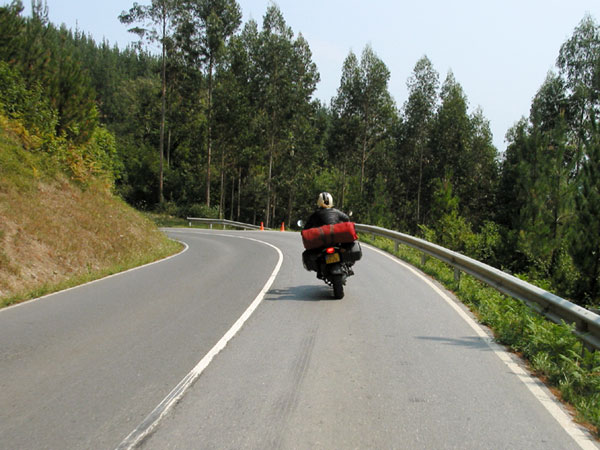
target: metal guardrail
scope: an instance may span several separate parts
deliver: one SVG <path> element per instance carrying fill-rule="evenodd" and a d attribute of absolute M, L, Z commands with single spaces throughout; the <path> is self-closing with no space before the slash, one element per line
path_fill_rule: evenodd
<path fill-rule="evenodd" d="M 444 262 L 454 267 L 456 276 L 461 271 L 469 274 L 499 291 L 524 302 L 533 309 L 548 319 L 556 323 L 562 323 L 575 324 L 574 332 L 588 347 L 596 350 L 600 348 L 600 315 L 572 303 L 564 299 L 497 269 L 461 254 L 421 239 L 398 232 L 370 225 L 356 224 L 357 231 L 387 238 L 395 242 L 407 245 Z M 187 218 L 190 223 L 194 222 L 212 225 L 219 225 L 252 230 L 261 230 L 259 226 L 221 219 Z"/>
<path fill-rule="evenodd" d="M 452 266 L 457 270 L 467 273 L 505 294 L 521 300 L 548 319 L 556 323 L 564 322 L 575 325 L 574 333 L 589 347 L 596 350 L 600 348 L 600 315 L 572 303 L 564 299 L 497 269 L 458 253 L 421 239 L 401 233 L 370 225 L 356 224 L 356 231 L 384 237 L 409 246 L 421 251 Z"/>
<path fill-rule="evenodd" d="M 260 230 L 261 228 L 260 226 L 238 222 L 222 219 L 193 218 L 189 217 L 187 219 L 190 225 L 194 222 L 203 224 L 207 224 L 211 226 L 216 225 L 222 225 L 224 228 L 229 226 L 230 227 L 246 229 L 255 230 Z"/>

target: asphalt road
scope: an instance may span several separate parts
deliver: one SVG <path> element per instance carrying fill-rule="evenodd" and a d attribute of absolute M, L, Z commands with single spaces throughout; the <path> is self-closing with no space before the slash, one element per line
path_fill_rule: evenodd
<path fill-rule="evenodd" d="M 189 244 L 188 251 L 169 260 L 0 312 L 0 449 L 112 449 L 117 447 L 202 360 L 258 296 L 279 261 L 278 251 L 252 238 L 271 243 L 283 252 L 283 264 L 262 302 L 225 348 L 212 361 L 139 446 L 144 449 L 249 448 L 399 448 L 524 449 L 597 447 L 584 437 L 576 441 L 550 412 L 556 404 L 534 394 L 540 386 L 510 369 L 515 359 L 500 353 L 490 339 L 468 323 L 468 315 L 411 270 L 368 247 L 348 282 L 344 300 L 332 300 L 330 289 L 301 267 L 301 243 L 298 234 L 273 232 L 170 231 L 171 235 Z M 582 434 L 567 420 L 566 429 Z"/>

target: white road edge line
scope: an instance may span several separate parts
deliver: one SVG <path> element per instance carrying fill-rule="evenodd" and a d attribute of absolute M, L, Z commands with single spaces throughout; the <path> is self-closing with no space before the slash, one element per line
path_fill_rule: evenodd
<path fill-rule="evenodd" d="M 143 421 L 130 435 L 125 438 L 117 448 L 117 450 L 127 450 L 135 448 L 142 440 L 152 433 L 161 420 L 182 397 L 194 382 L 208 366 L 215 356 L 224 349 L 230 340 L 234 337 L 257 308 L 272 285 L 281 268 L 283 261 L 283 254 L 279 248 L 267 242 L 252 238 L 242 236 L 201 232 L 196 234 L 216 235 L 251 240 L 271 247 L 277 251 L 279 258 L 275 267 L 265 285 L 247 309 L 226 333 L 202 359 Z M 174 232 L 183 232 L 185 231 L 170 230 Z"/>
<path fill-rule="evenodd" d="M 181 255 L 187 251 L 189 247 L 184 242 L 177 241 L 184 245 L 184 249 L 176 254 L 166 257 L 156 261 L 139 266 L 120 272 L 119 272 L 75 286 L 48 294 L 40 297 L 28 300 L 0 309 L 0 314 L 4 311 L 24 306 L 52 296 L 73 290 L 99 282 L 137 270 L 161 263 Z"/>
<path fill-rule="evenodd" d="M 554 396 L 548 394 L 543 383 L 529 374 L 518 364 L 512 359 L 511 355 L 492 339 L 476 321 L 470 316 L 453 300 L 435 284 L 419 271 L 407 263 L 385 252 L 370 245 L 365 246 L 388 258 L 409 270 L 424 281 L 457 312 L 460 316 L 491 349 L 525 385 L 536 398 L 581 448 L 587 450 L 597 450 L 598 448 L 592 438 L 585 433 L 580 427 L 575 424 L 570 416 L 564 412 L 560 403 Z"/>

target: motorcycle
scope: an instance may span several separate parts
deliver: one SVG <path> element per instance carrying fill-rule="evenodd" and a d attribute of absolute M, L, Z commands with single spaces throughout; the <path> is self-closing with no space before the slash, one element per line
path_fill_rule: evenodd
<path fill-rule="evenodd" d="M 354 275 L 353 267 L 354 263 L 362 258 L 362 251 L 354 231 L 354 223 L 349 222 L 342 224 L 331 225 L 302 231 L 303 242 L 306 249 L 302 256 L 304 269 L 317 272 L 317 277 L 333 288 L 334 299 L 342 299 L 344 295 L 344 287 L 348 277 Z M 303 227 L 303 222 L 299 220 L 298 225 Z M 351 227 L 351 231 L 346 230 Z"/>

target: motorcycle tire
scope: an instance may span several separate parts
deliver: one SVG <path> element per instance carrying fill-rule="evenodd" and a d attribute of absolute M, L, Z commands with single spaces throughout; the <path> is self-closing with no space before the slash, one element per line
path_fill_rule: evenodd
<path fill-rule="evenodd" d="M 334 298 L 338 299 L 342 299 L 344 296 L 343 279 L 343 275 L 339 274 L 341 275 L 333 275 L 332 278 L 332 283 L 334 294 Z"/>

